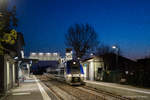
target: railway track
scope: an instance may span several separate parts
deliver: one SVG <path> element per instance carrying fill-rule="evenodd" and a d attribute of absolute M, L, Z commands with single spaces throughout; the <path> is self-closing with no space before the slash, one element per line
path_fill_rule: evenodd
<path fill-rule="evenodd" d="M 71 86 L 62 81 L 59 81 L 49 75 L 45 75 L 37 77 L 48 87 L 52 90 L 55 95 L 56 93 L 56 96 L 58 96 L 60 100 L 131 100 L 130 98 L 122 97 L 122 96 L 107 92 L 100 90 L 95 89 L 90 87 L 84 86 Z"/>
<path fill-rule="evenodd" d="M 105 99 L 111 100 L 109 99 L 111 98 L 115 100 L 117 99 L 118 100 L 132 100 L 129 98 L 127 98 L 120 95 L 115 94 L 108 92 L 100 90 L 97 90 L 97 89 L 86 86 L 82 86 L 84 87 L 77 87 L 83 90 L 85 90 L 95 94 L 96 95 L 102 94 L 102 97 Z"/>

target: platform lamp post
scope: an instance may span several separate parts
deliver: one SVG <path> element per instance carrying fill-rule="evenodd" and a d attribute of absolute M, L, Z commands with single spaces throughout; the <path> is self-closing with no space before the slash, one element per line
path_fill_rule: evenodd
<path fill-rule="evenodd" d="M 112 45 L 112 49 L 116 50 L 116 68 L 118 66 L 118 62 L 119 54 L 119 48 L 118 47 L 114 45 L 113 47 Z"/>

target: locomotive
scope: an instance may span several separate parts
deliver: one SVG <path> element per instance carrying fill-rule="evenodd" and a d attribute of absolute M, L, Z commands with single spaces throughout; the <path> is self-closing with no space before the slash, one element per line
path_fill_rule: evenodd
<path fill-rule="evenodd" d="M 68 60 L 70 61 L 66 61 L 63 65 L 63 67 L 59 67 L 61 68 L 55 70 L 54 72 L 54 70 L 49 72 L 49 73 L 54 75 L 58 80 L 67 81 L 65 82 L 71 85 L 79 85 L 84 84 L 84 73 L 83 68 L 79 61 L 77 60 Z"/>
<path fill-rule="evenodd" d="M 83 68 L 79 61 L 77 60 L 70 60 L 65 63 L 64 72 L 65 81 L 70 84 L 73 85 L 79 85 L 85 83 L 83 82 L 84 80 L 84 73 Z"/>

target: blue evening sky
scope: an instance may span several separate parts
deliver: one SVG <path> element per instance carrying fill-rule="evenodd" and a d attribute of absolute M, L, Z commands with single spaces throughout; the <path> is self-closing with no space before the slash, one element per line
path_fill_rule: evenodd
<path fill-rule="evenodd" d="M 31 51 L 41 51 L 48 52 L 48 51 L 52 52 L 56 51 L 57 52 L 64 52 L 66 47 L 64 43 L 64 35 L 67 31 L 69 26 L 78 23 L 88 23 L 92 25 L 97 33 L 98 33 L 100 42 L 111 46 L 115 44 L 119 45 L 124 56 L 128 57 L 133 59 L 150 55 L 150 0 L 15 0 L 17 8 L 17 14 L 19 21 L 18 31 L 21 31 L 24 35 L 25 41 L 26 43 L 25 50 L 27 54 Z"/>

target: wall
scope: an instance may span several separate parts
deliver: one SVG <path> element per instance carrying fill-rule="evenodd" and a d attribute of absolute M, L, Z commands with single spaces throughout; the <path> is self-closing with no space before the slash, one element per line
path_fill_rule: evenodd
<path fill-rule="evenodd" d="M 87 60 L 83 62 L 82 61 L 82 65 L 84 70 L 85 76 L 84 74 L 85 79 L 93 81 L 94 80 L 102 80 L 103 75 L 101 71 L 101 73 L 98 73 L 98 68 L 101 68 L 103 71 L 104 67 L 104 63 L 102 59 L 103 58 L 94 57 L 92 58 Z"/>
<path fill-rule="evenodd" d="M 0 55 L 0 91 L 1 93 L 4 89 L 4 56 Z"/>
<path fill-rule="evenodd" d="M 90 61 L 89 59 L 89 80 L 94 80 L 95 78 L 94 74 L 95 72 L 94 73 L 95 69 L 94 62 L 92 58 Z"/>
<path fill-rule="evenodd" d="M 16 69 L 15 62 L 10 56 L 6 55 L 4 56 L 3 65 L 1 66 L 3 69 L 4 70 L 0 70 L 2 72 L 0 73 L 4 73 L 2 74 L 3 78 L 2 80 L 3 82 L 3 87 L 2 87 L 4 92 L 5 91 L 6 91 L 13 87 L 15 84 L 16 76 L 15 78 L 16 74 L 15 76 L 16 72 L 15 73 Z"/>

